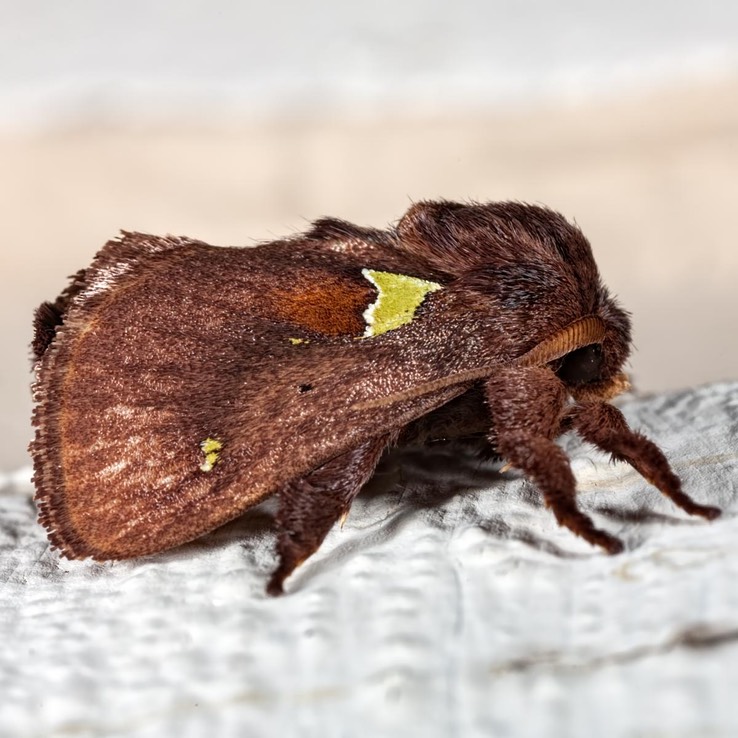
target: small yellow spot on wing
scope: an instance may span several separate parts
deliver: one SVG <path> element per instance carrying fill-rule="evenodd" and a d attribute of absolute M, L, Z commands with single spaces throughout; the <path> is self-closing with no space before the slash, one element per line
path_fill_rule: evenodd
<path fill-rule="evenodd" d="M 208 437 L 200 443 L 200 448 L 205 456 L 205 460 L 199 467 L 202 472 L 210 472 L 218 461 L 220 452 L 224 445 L 218 440 L 212 437 Z"/>
<path fill-rule="evenodd" d="M 367 269 L 362 269 L 362 275 L 378 289 L 378 297 L 366 310 L 363 315 L 366 323 L 365 337 L 373 337 L 397 328 L 412 321 L 418 308 L 422 303 L 428 293 L 441 289 L 442 285 L 429 281 L 401 274 Z"/>
<path fill-rule="evenodd" d="M 291 344 L 294 345 L 306 344 L 310 342 L 310 341 L 311 340 L 303 338 L 292 337 L 288 338 L 288 339 Z"/>

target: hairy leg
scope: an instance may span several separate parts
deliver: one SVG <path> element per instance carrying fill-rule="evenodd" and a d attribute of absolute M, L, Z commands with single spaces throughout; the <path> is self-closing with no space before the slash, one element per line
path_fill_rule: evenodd
<path fill-rule="evenodd" d="M 503 370 L 486 382 L 485 391 L 492 417 L 491 442 L 511 465 L 521 470 L 539 489 L 547 506 L 552 510 L 559 524 L 566 527 L 592 544 L 600 546 L 610 553 L 618 553 L 624 548 L 618 539 L 596 528 L 592 520 L 576 506 L 576 484 L 567 456 L 553 441 L 559 434 L 565 406 L 566 392 L 562 383 L 551 370 L 545 367 L 528 367 Z"/>
<path fill-rule="evenodd" d="M 627 462 L 678 506 L 690 514 L 712 519 L 718 517 L 721 512 L 718 508 L 698 504 L 682 491 L 679 478 L 674 474 L 661 450 L 652 442 L 642 435 L 631 430 L 621 412 L 613 406 L 603 403 L 587 403 L 572 408 L 567 415 L 567 421 L 582 438 L 611 454 L 615 460 Z"/>
<path fill-rule="evenodd" d="M 278 492 L 279 508 L 276 520 L 278 533 L 277 549 L 280 562 L 267 587 L 269 595 L 282 595 L 284 581 L 290 573 L 319 547 L 330 529 L 349 509 L 354 498 L 371 476 L 385 447 L 392 440 L 390 436 L 383 436 L 371 440 L 352 450 L 329 461 L 306 476 L 290 481 Z"/>

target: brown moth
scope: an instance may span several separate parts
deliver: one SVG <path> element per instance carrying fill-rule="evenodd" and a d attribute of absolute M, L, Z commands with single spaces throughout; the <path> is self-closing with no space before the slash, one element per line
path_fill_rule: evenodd
<path fill-rule="evenodd" d="M 278 566 L 267 589 L 280 594 L 285 578 L 316 549 L 370 477 L 384 450 L 393 443 L 473 436 L 483 430 L 493 450 L 533 481 L 560 524 L 612 554 L 622 550 L 621 541 L 596 526 L 576 505 L 575 482 L 567 456 L 553 440 L 567 429 L 629 464 L 686 512 L 712 519 L 720 510 L 698 504 L 685 494 L 659 448 L 629 428 L 620 412 L 606 402 L 629 386 L 622 369 L 630 351 L 630 320 L 603 287 L 589 244 L 580 230 L 549 209 L 515 203 L 463 204 L 440 201 L 415 203 L 392 230 L 373 230 L 332 219 L 318 220 L 306 234 L 252 248 L 218 248 L 190 239 L 127 233 L 108 243 L 53 303 L 43 303 L 35 314 L 35 440 L 31 443 L 40 518 L 54 546 L 69 558 L 124 559 L 159 552 L 197 538 L 232 519 L 270 495 L 278 495 L 277 536 Z"/>

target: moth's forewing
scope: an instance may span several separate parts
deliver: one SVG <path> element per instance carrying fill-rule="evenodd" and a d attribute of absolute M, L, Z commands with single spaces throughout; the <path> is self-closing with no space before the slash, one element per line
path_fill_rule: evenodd
<path fill-rule="evenodd" d="M 320 254 L 315 257 L 283 244 L 273 249 L 225 249 L 194 242 L 130 234 L 107 245 L 85 273 L 84 283 L 66 308 L 62 324 L 37 365 L 35 439 L 32 445 L 40 517 L 54 544 L 70 557 L 128 558 L 162 550 L 190 540 L 230 520 L 290 480 L 387 429 L 402 425 L 457 395 L 463 388 L 448 388 L 424 398 L 358 412 L 354 402 L 402 389 L 445 373 L 433 336 L 425 336 L 420 347 L 410 333 L 403 343 L 399 330 L 368 341 L 360 339 L 365 326 L 364 311 L 375 295 L 374 287 L 340 255 Z"/>

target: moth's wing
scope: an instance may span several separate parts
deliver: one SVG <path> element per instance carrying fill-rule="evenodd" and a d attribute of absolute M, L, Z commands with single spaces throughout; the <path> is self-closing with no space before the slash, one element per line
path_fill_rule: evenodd
<path fill-rule="evenodd" d="M 80 278 L 37 364 L 35 438 L 31 445 L 40 517 L 54 545 L 69 557 L 128 558 L 174 547 L 227 522 L 284 484 L 371 438 L 401 426 L 462 392 L 466 387 L 449 387 L 420 398 L 359 410 L 356 403 L 398 392 L 448 371 L 436 345 L 449 337 L 426 335 L 414 325 L 363 341 L 364 312 L 377 293 L 358 269 L 329 254 L 312 255 L 296 248 L 228 249 L 190 241 L 126 234 L 122 240 L 109 243 Z"/>

